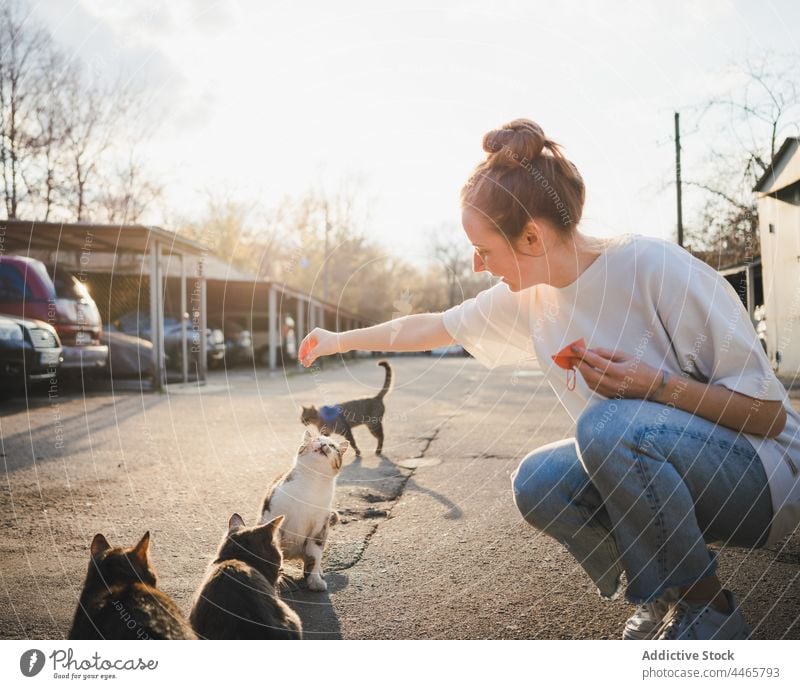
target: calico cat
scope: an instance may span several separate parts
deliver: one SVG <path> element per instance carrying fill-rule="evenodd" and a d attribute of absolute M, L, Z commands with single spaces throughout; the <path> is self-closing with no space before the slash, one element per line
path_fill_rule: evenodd
<path fill-rule="evenodd" d="M 284 517 L 279 516 L 262 525 L 248 528 L 238 514 L 233 514 L 229 521 L 228 530 L 219 547 L 218 553 L 196 595 L 190 615 L 190 624 L 201 639 L 302 639 L 302 624 L 296 613 L 279 598 L 277 588 L 283 559 L 276 535 Z"/>
<path fill-rule="evenodd" d="M 332 507 L 336 480 L 342 465 L 342 458 L 349 446 L 347 441 L 337 442 L 324 435 L 315 438 L 307 428 L 293 465 L 287 473 L 279 477 L 269 488 L 262 504 L 260 522 L 265 523 L 273 519 L 275 515 L 285 515 L 280 531 L 280 541 L 284 556 L 288 559 L 302 558 L 308 586 L 311 591 L 324 591 L 328 589 L 323 577 L 321 563 L 329 528 L 338 518 Z"/>
<path fill-rule="evenodd" d="M 353 448 L 356 456 L 360 456 L 360 452 L 357 446 L 351 429 L 356 426 L 365 424 L 372 435 L 377 439 L 378 443 L 375 454 L 379 456 L 382 452 L 384 437 L 382 421 L 385 413 L 383 398 L 391 390 L 393 374 L 390 364 L 384 359 L 377 364 L 384 367 L 386 371 L 385 380 L 382 388 L 376 396 L 354 400 L 331 406 L 323 406 L 319 410 L 314 406 L 301 408 L 301 422 L 305 425 L 314 424 L 322 434 L 329 435 L 333 433 L 344 436 Z"/>
<path fill-rule="evenodd" d="M 150 562 L 148 553 L 150 536 L 148 531 L 135 547 L 127 549 L 111 547 L 102 534 L 95 535 L 90 548 L 91 556 L 87 575 L 69 635 L 69 639 L 115 639 L 119 640 L 176 639 L 196 639 L 190 626 L 172 600 L 164 593 L 156 588 L 156 574 Z"/>

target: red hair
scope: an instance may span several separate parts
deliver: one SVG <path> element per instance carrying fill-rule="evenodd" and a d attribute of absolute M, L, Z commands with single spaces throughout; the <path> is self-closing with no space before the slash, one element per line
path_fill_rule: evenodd
<path fill-rule="evenodd" d="M 475 208 L 492 221 L 496 228 L 510 240 L 518 238 L 526 224 L 534 218 L 546 218 L 557 228 L 562 228 L 567 234 L 576 228 L 581 218 L 585 197 L 585 187 L 581 176 L 576 167 L 564 157 L 558 144 L 546 137 L 541 127 L 531 120 L 518 119 L 487 133 L 483 139 L 483 148 L 488 155 L 475 169 L 461 191 L 462 206 Z"/>

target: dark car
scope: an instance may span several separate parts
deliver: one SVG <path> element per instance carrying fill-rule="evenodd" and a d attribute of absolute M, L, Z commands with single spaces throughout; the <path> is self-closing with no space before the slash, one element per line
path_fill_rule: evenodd
<path fill-rule="evenodd" d="M 12 316 L 0 315 L 0 393 L 23 389 L 27 383 L 49 379 L 55 375 L 62 360 L 62 347 L 55 329 L 47 323 L 32 319 L 24 319 Z"/>
<path fill-rule="evenodd" d="M 47 322 L 56 328 L 63 350 L 63 362 L 60 369 L 101 368 L 107 366 L 108 348 L 100 342 L 101 320 L 97 307 L 84 284 L 68 273 L 56 271 L 52 280 L 42 261 L 21 256 L 0 256 L 0 313 Z"/>
<path fill-rule="evenodd" d="M 168 358 L 168 366 L 177 370 L 182 369 L 182 345 L 183 335 L 181 323 L 174 319 L 166 318 L 164 326 L 164 343 L 165 353 Z M 218 368 L 223 365 L 226 351 L 225 339 L 222 331 L 218 329 L 206 328 L 206 345 L 207 365 L 209 369 Z M 190 367 L 197 364 L 199 348 L 199 331 L 195 330 L 190 319 L 185 319 L 187 345 Z"/>
<path fill-rule="evenodd" d="M 249 359 L 260 365 L 269 365 L 269 319 L 267 315 L 261 316 L 246 312 L 233 312 L 226 317 L 225 328 L 225 336 L 227 342 L 229 332 L 238 327 L 241 331 L 249 333 L 251 353 Z M 283 321 L 276 346 L 276 360 L 278 365 L 285 366 L 297 363 L 297 341 L 295 322 L 292 317 L 288 316 Z"/>
<path fill-rule="evenodd" d="M 115 379 L 129 378 L 153 381 L 157 375 L 153 360 L 153 346 L 150 341 L 118 331 L 111 323 L 103 326 L 101 341 L 108 346 L 109 356 L 108 375 Z"/>
<path fill-rule="evenodd" d="M 182 329 L 180 320 L 167 316 L 164 320 L 164 349 L 167 360 L 167 369 L 172 370 L 182 370 Z M 121 332 L 150 341 L 151 335 L 150 314 L 138 311 L 132 311 L 125 314 L 114 321 L 115 328 Z M 212 369 L 222 364 L 225 356 L 225 345 L 223 332 L 218 329 L 206 328 L 206 337 L 207 366 Z M 195 330 L 190 319 L 185 319 L 186 329 L 187 350 L 189 357 L 189 367 L 196 365 L 200 344 L 199 331 Z"/>
<path fill-rule="evenodd" d="M 226 319 L 223 330 L 225 345 L 225 362 L 227 366 L 233 366 L 241 364 L 252 364 L 254 359 L 253 342 L 250 331 L 242 327 L 242 325 L 236 321 L 231 319 Z"/>

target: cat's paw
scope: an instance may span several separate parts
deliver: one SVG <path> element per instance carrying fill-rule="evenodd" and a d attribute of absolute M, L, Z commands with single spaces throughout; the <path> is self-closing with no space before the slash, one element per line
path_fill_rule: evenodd
<path fill-rule="evenodd" d="M 316 591 L 321 592 L 327 591 L 327 584 L 321 575 L 317 573 L 312 573 L 308 578 L 308 589 L 312 591 Z"/>

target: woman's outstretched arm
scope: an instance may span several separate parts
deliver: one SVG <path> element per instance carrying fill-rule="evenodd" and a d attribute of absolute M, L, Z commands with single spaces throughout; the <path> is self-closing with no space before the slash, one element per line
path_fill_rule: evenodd
<path fill-rule="evenodd" d="M 443 325 L 443 313 L 428 313 L 411 315 L 385 322 L 374 326 L 337 333 L 315 327 L 304 339 L 299 351 L 304 355 L 301 362 L 307 368 L 319 357 L 356 350 L 371 351 L 391 351 L 396 352 L 425 351 L 455 342 Z M 310 348 L 306 354 L 303 347 Z"/>

